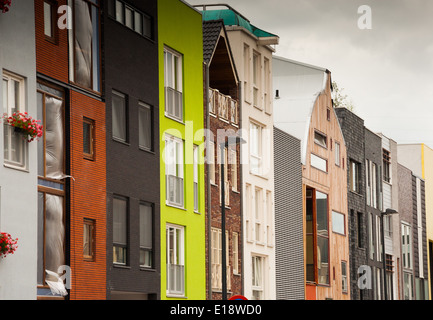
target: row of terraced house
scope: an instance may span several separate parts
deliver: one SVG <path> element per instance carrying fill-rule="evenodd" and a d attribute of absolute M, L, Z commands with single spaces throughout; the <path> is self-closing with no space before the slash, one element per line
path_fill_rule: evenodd
<path fill-rule="evenodd" d="M 12 2 L 9 11 L 0 13 L 0 73 L 0 113 L 4 115 L 0 137 L 0 231 L 17 239 L 18 248 L 0 259 L 0 299 L 68 299 L 73 300 L 96 299 L 130 300 L 153 299 L 225 299 L 238 295 L 260 300 L 339 300 L 430 299 L 433 244 L 433 150 L 424 144 L 401 145 L 385 135 L 369 130 L 362 119 L 348 109 L 333 106 L 331 71 L 275 55 L 280 37 L 257 27 L 229 5 L 192 5 L 180 0 L 36 0 Z M 42 121 L 44 135 L 30 143 L 7 117 L 19 113 Z"/>

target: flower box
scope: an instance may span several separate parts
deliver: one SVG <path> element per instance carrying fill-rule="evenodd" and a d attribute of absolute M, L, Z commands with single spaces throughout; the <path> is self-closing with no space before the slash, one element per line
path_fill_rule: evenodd
<path fill-rule="evenodd" d="M 11 117 L 6 114 L 2 117 L 5 119 L 5 123 L 14 127 L 14 131 L 23 135 L 28 142 L 30 142 L 36 139 L 38 140 L 43 134 L 43 126 L 39 124 L 41 120 L 36 120 L 29 116 L 27 112 L 20 113 L 14 112 Z"/>
<path fill-rule="evenodd" d="M 4 13 L 9 11 L 9 7 L 11 6 L 11 0 L 0 0 L 0 10 L 3 14 Z"/>
<path fill-rule="evenodd" d="M 0 258 L 3 258 L 10 254 L 13 254 L 16 250 L 18 246 L 17 247 L 18 238 L 14 239 L 15 238 L 12 238 L 10 234 L 4 232 L 0 232 Z"/>

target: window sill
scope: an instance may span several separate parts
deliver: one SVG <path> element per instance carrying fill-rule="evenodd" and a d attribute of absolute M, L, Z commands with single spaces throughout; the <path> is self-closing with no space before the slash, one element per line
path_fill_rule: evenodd
<path fill-rule="evenodd" d="M 11 164 L 4 163 L 4 167 L 15 170 L 20 171 L 26 173 L 30 173 L 30 172 L 27 168 L 23 168 L 16 166 L 15 166 Z"/>
<path fill-rule="evenodd" d="M 184 294 L 180 294 L 178 295 L 174 294 L 166 293 L 166 297 L 169 298 L 187 299 L 188 299 Z"/>
<path fill-rule="evenodd" d="M 148 267 L 140 266 L 140 271 L 153 272 L 157 272 L 157 270 L 153 268 Z"/>
<path fill-rule="evenodd" d="M 251 175 L 267 180 L 268 180 L 270 179 L 266 176 L 256 173 L 255 173 L 251 171 L 249 171 L 250 175 Z"/>
<path fill-rule="evenodd" d="M 187 209 L 185 207 L 176 205 L 175 204 L 171 204 L 167 202 L 166 201 L 166 206 L 174 208 L 185 211 L 187 211 Z"/>
<path fill-rule="evenodd" d="M 351 193 L 356 195 L 362 197 L 363 195 L 359 193 L 358 192 L 353 190 L 349 190 L 350 192 Z"/>
<path fill-rule="evenodd" d="M 129 145 L 131 144 L 126 141 L 113 137 L 112 136 L 112 141 L 122 144 L 126 146 L 131 146 Z"/>
<path fill-rule="evenodd" d="M 185 125 L 185 122 L 184 124 L 183 120 L 178 119 L 166 113 L 165 112 L 165 116 L 166 118 L 179 123 L 183 125 Z"/>
<path fill-rule="evenodd" d="M 131 267 L 130 266 L 116 263 L 113 263 L 113 267 L 115 268 L 124 269 L 131 269 Z"/>
<path fill-rule="evenodd" d="M 153 150 L 142 147 L 139 146 L 139 150 L 153 155 L 157 154 L 153 151 Z"/>

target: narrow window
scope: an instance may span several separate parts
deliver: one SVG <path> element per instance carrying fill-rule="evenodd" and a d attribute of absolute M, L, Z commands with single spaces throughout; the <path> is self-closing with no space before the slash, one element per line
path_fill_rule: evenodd
<path fill-rule="evenodd" d="M 264 296 L 264 265 L 263 267 L 264 262 L 264 258 L 259 256 L 252 256 L 252 300 L 262 300 Z"/>
<path fill-rule="evenodd" d="M 165 94 L 165 114 L 179 121 L 183 121 L 183 99 L 182 86 L 183 78 L 182 55 L 179 53 L 164 47 L 164 72 Z"/>
<path fill-rule="evenodd" d="M 386 182 L 390 183 L 391 179 L 391 167 L 390 169 L 391 163 L 391 159 L 389 150 L 383 149 L 383 180 Z"/>
<path fill-rule="evenodd" d="M 113 263 L 118 264 L 127 265 L 127 237 L 128 229 L 127 225 L 128 217 L 128 201 L 124 198 L 113 198 Z"/>
<path fill-rule="evenodd" d="M 341 267 L 342 285 L 342 291 L 343 293 L 347 293 L 348 291 L 348 286 L 347 269 L 347 262 L 345 261 L 341 261 Z"/>
<path fill-rule="evenodd" d="M 184 206 L 184 144 L 183 140 L 167 135 L 166 138 L 165 157 L 166 161 L 165 168 L 166 166 L 166 198 L 167 204 L 182 207 Z"/>
<path fill-rule="evenodd" d="M 115 140 L 123 142 L 127 142 L 127 113 L 126 96 L 120 93 L 113 91 L 112 94 L 112 135 Z"/>
<path fill-rule="evenodd" d="M 94 156 L 95 154 L 94 150 L 95 146 L 94 140 L 95 130 L 95 125 L 93 120 L 84 117 L 83 122 L 83 151 L 84 157 L 85 159 L 94 160 Z"/>
<path fill-rule="evenodd" d="M 153 134 L 152 136 L 153 130 L 153 115 L 151 106 L 145 104 L 140 102 L 138 110 L 139 116 L 139 147 L 145 150 L 152 151 L 153 149 Z"/>
<path fill-rule="evenodd" d="M 231 149 L 230 151 L 231 155 L 231 159 L 230 163 L 231 169 L 231 179 L 232 189 L 233 191 L 237 191 L 238 189 L 238 180 L 237 157 L 237 153 L 236 149 Z"/>
<path fill-rule="evenodd" d="M 335 142 L 335 164 L 338 166 L 340 166 L 340 144 L 337 142 Z"/>
<path fill-rule="evenodd" d="M 250 171 L 252 174 L 261 175 L 263 170 L 262 159 L 263 154 L 262 153 L 263 148 L 262 147 L 262 137 L 263 127 L 257 124 L 251 122 L 250 125 Z"/>
<path fill-rule="evenodd" d="M 193 176 L 194 204 L 194 210 L 195 212 L 199 212 L 199 189 L 200 191 L 199 184 L 199 149 L 197 145 L 193 145 Z"/>
<path fill-rule="evenodd" d="M 152 268 L 153 264 L 153 206 L 149 204 L 140 204 L 139 219 L 140 245 L 140 266 L 147 268 Z"/>
<path fill-rule="evenodd" d="M 233 254 L 233 272 L 234 274 L 238 274 L 240 273 L 239 266 L 239 235 L 237 232 L 233 232 L 233 250 L 232 248 Z"/>
<path fill-rule="evenodd" d="M 55 34 L 56 18 L 55 20 L 56 15 L 57 7 L 54 2 L 50 1 L 44 1 L 44 29 L 45 39 L 46 39 L 53 42 L 55 41 Z"/>
<path fill-rule="evenodd" d="M 95 238 L 95 221 L 90 219 L 84 219 L 83 224 L 83 256 L 84 260 L 93 261 L 94 261 L 94 254 L 95 246 L 94 242 Z"/>
<path fill-rule="evenodd" d="M 166 225 L 166 255 L 167 267 L 166 290 L 167 294 L 171 295 L 182 296 L 185 294 L 185 276 L 184 253 L 185 248 L 184 245 L 184 227 L 176 225 Z"/>

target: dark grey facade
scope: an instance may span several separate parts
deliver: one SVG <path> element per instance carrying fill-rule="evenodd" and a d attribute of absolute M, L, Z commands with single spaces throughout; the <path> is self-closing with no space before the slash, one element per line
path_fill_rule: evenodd
<path fill-rule="evenodd" d="M 300 300 L 305 298 L 304 256 L 303 249 L 303 216 L 302 185 L 302 171 L 300 147 L 300 141 L 287 133 L 279 129 L 274 127 L 274 158 L 275 208 L 275 239 L 276 261 L 276 298 L 279 300 Z"/>
<path fill-rule="evenodd" d="M 366 171 L 365 175 L 366 203 L 367 241 L 367 248 L 368 264 L 371 268 L 372 280 L 372 288 L 373 292 L 370 296 L 376 300 L 382 300 L 384 297 L 384 291 L 382 252 L 381 227 L 382 197 L 382 141 L 381 137 L 366 128 L 364 129 L 365 137 L 364 143 L 365 145 L 365 155 Z M 369 197 L 368 184 L 370 184 L 370 191 L 372 195 Z M 371 164 L 367 169 L 367 163 Z M 373 200 L 375 195 L 376 201 Z M 373 178 L 374 174 L 376 178 Z"/>
<path fill-rule="evenodd" d="M 157 23 L 157 0 L 140 1 L 136 0 L 121 1 L 125 7 L 132 9 L 135 15 L 143 17 L 142 23 L 128 24 L 126 14 L 116 18 L 114 1 L 104 0 L 103 26 L 104 94 L 107 108 L 106 116 L 107 130 L 106 134 L 107 170 L 107 299 L 160 299 L 160 205 L 159 110 Z M 113 205 L 114 199 L 121 199 L 126 202 L 126 258 L 123 263 L 113 263 L 113 230 L 118 227 L 118 222 L 114 222 Z M 125 139 L 116 139 L 113 121 L 115 113 L 113 109 L 114 91 L 123 95 L 125 103 Z M 144 228 L 147 235 L 151 230 L 151 247 L 147 244 L 147 250 L 150 250 L 150 266 L 148 259 L 145 267 L 140 261 L 140 247 L 142 243 L 140 236 L 140 228 Z M 150 148 L 141 148 L 139 138 L 141 128 L 151 125 L 150 138 Z M 152 210 L 151 219 L 140 225 L 140 206 L 150 206 Z M 145 104 L 150 111 L 150 119 L 140 125 L 139 110 L 141 104 Z M 136 29 L 142 27 L 143 31 L 141 35 Z"/>
<path fill-rule="evenodd" d="M 345 108 L 334 108 L 341 126 L 347 149 L 348 186 L 349 240 L 350 276 L 351 299 L 356 300 L 373 299 L 372 290 L 366 289 L 361 290 L 358 284 L 359 275 L 358 271 L 361 266 L 368 265 L 367 255 L 368 249 L 368 237 L 366 207 L 365 190 L 365 157 L 364 120 Z M 352 160 L 358 164 L 358 172 L 359 176 L 358 183 L 356 188 L 351 188 L 350 165 Z"/>

